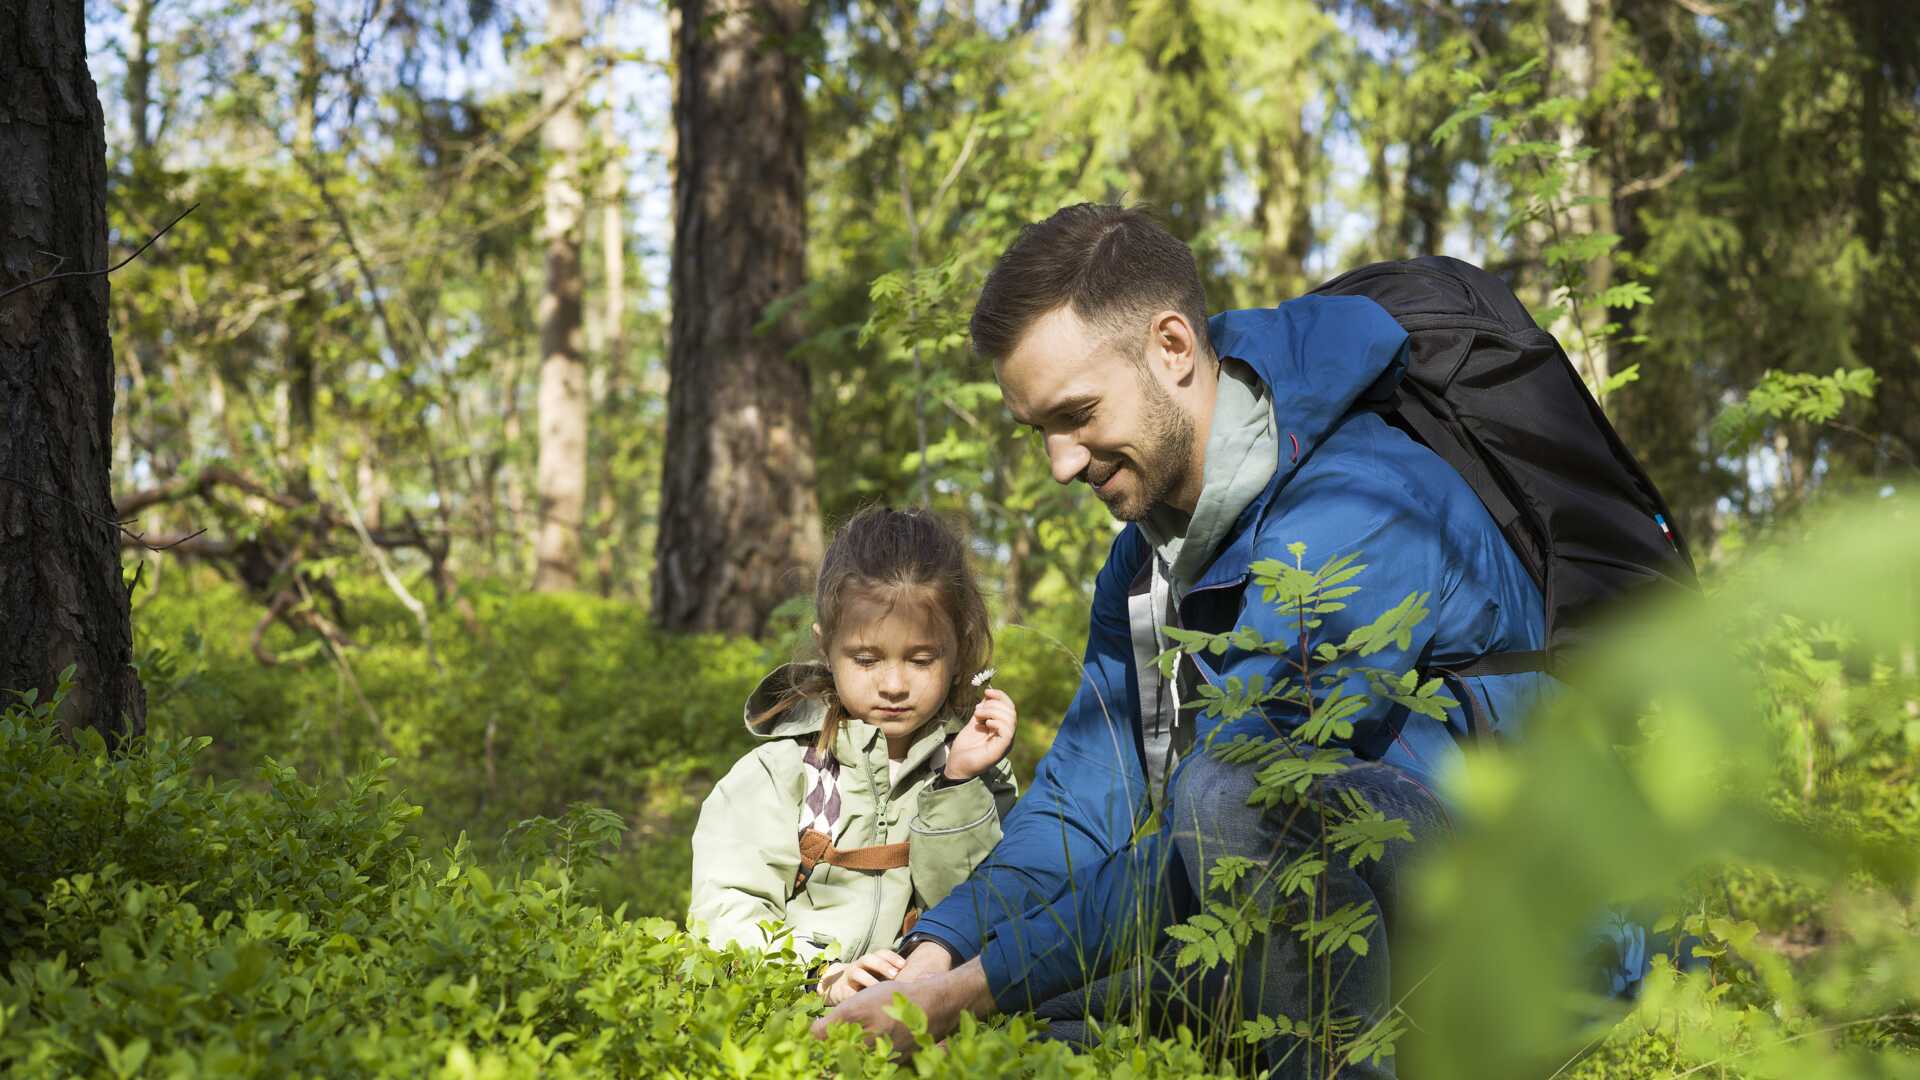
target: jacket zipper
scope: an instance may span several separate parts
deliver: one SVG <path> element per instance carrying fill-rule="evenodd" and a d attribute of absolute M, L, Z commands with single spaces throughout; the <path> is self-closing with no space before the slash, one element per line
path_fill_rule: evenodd
<path fill-rule="evenodd" d="M 875 796 L 876 810 L 874 832 L 868 843 L 876 845 L 885 843 L 888 824 L 888 815 L 891 791 L 882 792 L 877 782 L 870 753 L 863 753 L 863 762 L 871 790 Z M 885 874 L 881 873 L 873 876 L 873 897 L 870 906 L 870 926 L 855 956 L 866 954 L 870 950 L 877 927 Z"/>

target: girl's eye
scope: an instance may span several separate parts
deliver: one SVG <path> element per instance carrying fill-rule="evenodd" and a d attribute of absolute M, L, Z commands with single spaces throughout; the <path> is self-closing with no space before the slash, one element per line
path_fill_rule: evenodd
<path fill-rule="evenodd" d="M 877 663 L 877 657 L 869 655 L 856 655 L 853 659 L 858 666 L 865 667 L 870 667 Z"/>
<path fill-rule="evenodd" d="M 930 666 L 934 663 L 936 658 L 929 656 L 915 656 L 910 662 L 917 667 L 925 668 Z"/>

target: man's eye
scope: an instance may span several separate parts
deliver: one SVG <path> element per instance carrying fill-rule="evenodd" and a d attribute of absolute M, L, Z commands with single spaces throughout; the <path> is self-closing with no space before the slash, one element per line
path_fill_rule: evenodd
<path fill-rule="evenodd" d="M 1094 409 L 1090 406 L 1077 411 L 1069 420 L 1077 428 L 1086 426 L 1092 419 L 1094 415 Z"/>

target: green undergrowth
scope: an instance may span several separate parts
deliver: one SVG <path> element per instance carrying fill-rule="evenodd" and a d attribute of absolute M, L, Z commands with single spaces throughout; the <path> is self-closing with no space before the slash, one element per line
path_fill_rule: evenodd
<path fill-rule="evenodd" d="M 464 839 L 429 855 L 411 828 L 423 811 L 388 791 L 391 762 L 322 787 L 269 760 L 252 783 L 218 782 L 195 774 L 209 740 L 150 737 L 119 758 L 88 732 L 72 747 L 55 735 L 54 702 L 25 703 L 0 717 L 0 953 L 0 1073 L 18 1077 L 365 1076 L 401 1077 L 598 1076 L 891 1076 L 897 1068 L 846 1030 L 821 1043 L 807 1029 L 820 1010 L 800 968 L 782 959 L 713 951 L 690 940 L 670 921 L 605 910 L 582 884 L 581 869 L 599 860 L 614 829 L 605 817 L 581 810 L 525 833 L 544 844 L 512 873 L 485 868 Z M 969 1024 L 917 1064 L 917 1076 L 1164 1077 L 1203 1075 L 1210 1068 L 1191 1045 L 1115 1031 L 1082 1054 L 1040 1041 L 1031 1019 L 995 1026 Z"/>

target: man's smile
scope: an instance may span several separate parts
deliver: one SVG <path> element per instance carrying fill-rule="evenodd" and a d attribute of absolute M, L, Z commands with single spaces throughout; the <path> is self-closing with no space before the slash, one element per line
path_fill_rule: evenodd
<path fill-rule="evenodd" d="M 1105 495 L 1103 488 L 1121 471 L 1121 465 L 1116 463 L 1103 468 L 1096 464 L 1090 464 L 1083 475 L 1085 482 L 1099 495 Z"/>

